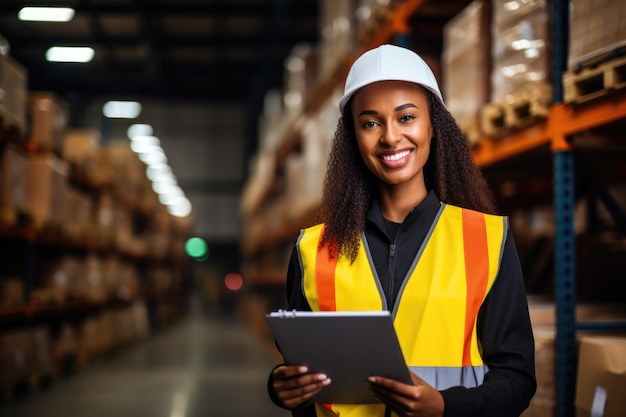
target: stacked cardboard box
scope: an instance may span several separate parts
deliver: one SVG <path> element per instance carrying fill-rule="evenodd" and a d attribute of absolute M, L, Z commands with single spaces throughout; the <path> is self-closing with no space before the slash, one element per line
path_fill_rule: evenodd
<path fill-rule="evenodd" d="M 27 162 L 26 154 L 10 144 L 0 144 L 0 222 L 12 225 L 17 223 L 18 217 L 18 208 L 16 201 L 22 193 L 22 184 Z"/>
<path fill-rule="evenodd" d="M 621 417 L 626 415 L 626 396 L 624 396 L 624 387 L 626 387 L 626 337 L 610 336 L 586 336 L 580 339 L 575 405 L 576 405 L 576 417 L 593 417 L 597 416 L 610 417 Z"/>
<path fill-rule="evenodd" d="M 558 354 L 555 350 L 556 328 L 556 307 L 553 302 L 534 298 L 529 299 L 529 308 L 535 343 L 535 365 L 537 381 L 537 391 L 531 402 L 529 407 L 521 416 L 526 417 L 545 417 L 554 416 L 556 402 L 555 387 L 556 376 L 555 371 L 555 361 Z M 576 308 L 576 321 L 581 322 L 622 322 L 626 320 L 626 310 L 623 306 L 617 305 L 591 304 L 579 304 Z M 579 347 L 582 339 L 590 335 L 579 332 L 577 336 Z"/>
<path fill-rule="evenodd" d="M 32 226 L 39 228 L 46 226 L 61 226 L 65 220 L 65 197 L 68 184 L 69 167 L 67 163 L 52 153 L 38 153 L 27 156 L 22 186 L 16 196 L 16 204 L 19 210 L 27 215 Z"/>
<path fill-rule="evenodd" d="M 61 151 L 63 144 L 63 136 L 69 122 L 69 109 L 66 103 L 53 92 L 29 92 L 27 112 L 29 122 L 28 127 L 30 131 L 28 137 L 29 141 L 39 149 L 57 151 Z"/>
<path fill-rule="evenodd" d="M 585 66 L 589 63 L 609 57 L 620 50 L 626 50 L 626 4 L 621 0 L 572 0 L 570 9 L 569 40 L 569 50 L 568 67 L 574 69 L 579 66 Z"/>

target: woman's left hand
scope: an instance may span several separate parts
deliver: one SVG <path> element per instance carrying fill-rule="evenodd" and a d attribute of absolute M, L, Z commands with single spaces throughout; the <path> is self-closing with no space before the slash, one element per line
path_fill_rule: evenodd
<path fill-rule="evenodd" d="M 437 389 L 429 385 L 413 372 L 410 373 L 413 381 L 413 385 L 408 385 L 395 380 L 376 376 L 369 378 L 370 388 L 375 396 L 401 417 L 443 417 L 444 409 L 444 403 L 443 398 Z"/>

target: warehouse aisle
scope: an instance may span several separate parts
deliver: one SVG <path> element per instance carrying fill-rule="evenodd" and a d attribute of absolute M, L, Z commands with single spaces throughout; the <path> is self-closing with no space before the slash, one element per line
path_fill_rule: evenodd
<path fill-rule="evenodd" d="M 100 362 L 79 371 L 73 376 L 55 380 L 50 387 L 0 405 L 0 416 L 5 417 L 85 417 L 247 417 L 284 417 L 290 414 L 274 406 L 267 397 L 265 385 L 268 372 L 275 361 L 260 346 L 246 328 L 233 318 L 202 315 L 197 308 L 190 318 L 165 331 Z"/>

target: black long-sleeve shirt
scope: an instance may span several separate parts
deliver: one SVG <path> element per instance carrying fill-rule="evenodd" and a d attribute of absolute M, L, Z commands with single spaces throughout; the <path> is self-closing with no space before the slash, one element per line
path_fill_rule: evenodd
<path fill-rule="evenodd" d="M 474 388 L 454 387 L 441 391 L 444 400 L 446 417 L 518 417 L 528 405 L 536 389 L 534 361 L 534 341 L 528 311 L 527 300 L 520 263 L 512 236 L 508 232 L 498 275 L 479 312 L 477 323 L 477 331 L 483 359 L 489 370 L 480 386 Z M 431 191 L 425 200 L 412 210 L 401 224 L 391 222 L 385 219 L 377 202 L 370 207 L 365 233 L 372 258 L 389 306 L 393 306 L 402 283 L 440 208 L 438 197 Z M 311 310 L 303 293 L 301 278 L 302 274 L 297 252 L 294 248 L 289 264 L 286 289 L 289 309 Z M 316 416 L 313 407 L 307 406 L 294 410 L 293 416 Z M 270 397 L 275 398 L 270 387 Z"/>

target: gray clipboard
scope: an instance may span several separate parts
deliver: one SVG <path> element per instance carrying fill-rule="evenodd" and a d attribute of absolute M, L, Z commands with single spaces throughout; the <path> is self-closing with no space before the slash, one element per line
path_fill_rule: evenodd
<path fill-rule="evenodd" d="M 320 391 L 313 399 L 319 403 L 372 403 L 379 402 L 369 390 L 367 380 L 368 376 L 381 376 L 391 378 L 407 384 L 413 384 L 397 339 L 389 311 L 319 312 L 304 312 L 280 310 L 266 315 L 267 320 L 286 363 L 290 365 L 306 365 L 311 372 L 323 372 L 331 378 L 331 384 Z"/>

